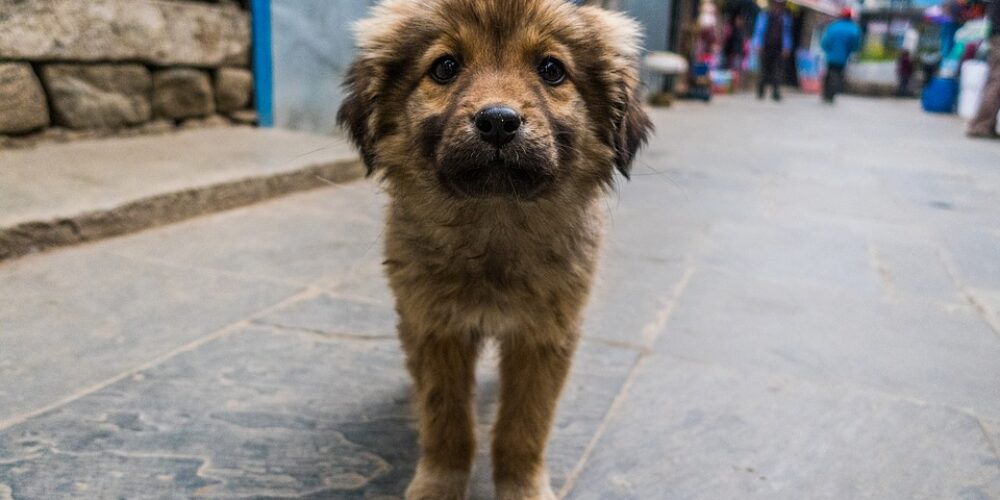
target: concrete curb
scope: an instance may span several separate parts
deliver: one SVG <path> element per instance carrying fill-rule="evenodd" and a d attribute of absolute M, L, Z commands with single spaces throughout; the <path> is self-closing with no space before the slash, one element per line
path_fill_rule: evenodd
<path fill-rule="evenodd" d="M 10 227 L 0 227 L 0 262 L 60 247 L 117 236 L 198 216 L 244 206 L 288 194 L 351 181 L 364 177 L 364 168 L 358 159 L 326 163 L 271 175 L 258 176 L 164 193 L 132 201 L 110 209 L 92 211 L 61 218 L 23 222 Z"/>

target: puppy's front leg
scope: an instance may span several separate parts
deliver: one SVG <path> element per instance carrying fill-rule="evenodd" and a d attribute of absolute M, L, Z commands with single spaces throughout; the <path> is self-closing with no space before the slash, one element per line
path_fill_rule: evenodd
<path fill-rule="evenodd" d="M 400 334 L 407 356 L 407 364 L 414 381 L 415 401 L 422 453 L 415 475 L 406 492 L 406 500 L 460 500 L 465 498 L 469 475 L 475 452 L 475 439 L 473 397 L 475 365 L 480 343 L 474 336 L 409 330 L 401 326 Z"/>
<path fill-rule="evenodd" d="M 500 408 L 494 434 L 492 454 L 497 495 L 500 500 L 555 500 L 544 464 L 544 453 L 559 395 L 570 367 L 577 340 L 576 333 L 538 339 L 529 336 L 504 338 L 501 342 L 501 385 Z"/>

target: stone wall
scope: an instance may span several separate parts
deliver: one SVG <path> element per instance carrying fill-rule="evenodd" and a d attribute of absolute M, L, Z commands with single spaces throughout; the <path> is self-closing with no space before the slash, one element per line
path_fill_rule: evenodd
<path fill-rule="evenodd" d="M 256 115 L 252 109 L 253 79 L 250 69 L 250 18 L 246 0 L 0 0 L 0 104 L 0 147 L 31 144 L 41 140 L 166 131 L 182 127 L 256 122 Z"/>

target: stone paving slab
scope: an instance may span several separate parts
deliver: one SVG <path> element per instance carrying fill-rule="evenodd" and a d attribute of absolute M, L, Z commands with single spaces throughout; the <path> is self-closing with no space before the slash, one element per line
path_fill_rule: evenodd
<path fill-rule="evenodd" d="M 409 407 L 409 382 L 396 341 L 362 341 L 256 326 L 240 330 L 212 342 L 11 429 L 0 435 L 0 481 L 18 498 L 210 498 L 256 497 L 349 498 L 397 497 L 409 479 L 416 459 L 416 437 Z M 581 367 L 573 372 L 561 405 L 548 460 L 558 485 L 577 464 L 635 360 L 636 352 L 585 343 L 581 349 Z M 481 366 L 481 417 L 487 425 L 495 411 L 496 380 L 494 364 L 488 361 Z M 475 498 L 490 498 L 488 491 Z"/>
<path fill-rule="evenodd" d="M 94 498 L 166 498 L 272 496 L 325 494 L 327 498 L 378 487 L 375 481 L 401 481 L 389 475 L 402 457 L 407 464 L 413 459 L 414 435 L 408 422 L 407 381 L 396 346 L 391 342 L 330 342 L 313 335 L 278 335 L 259 327 L 238 331 L 198 350 L 177 357 L 20 426 L 5 430 L 0 440 L 0 477 L 17 495 L 27 498 L 75 498 L 84 491 L 93 492 Z M 167 462 L 160 471 L 164 479 L 152 474 L 157 461 Z M 78 469 L 83 459 L 91 465 Z"/>
<path fill-rule="evenodd" d="M 194 273 L 189 270 L 139 261 L 107 253 L 98 247 L 85 247 L 47 256 L 22 259 L 0 267 L 0 348 L 0 429 L 7 422 L 73 395 L 245 318 L 298 292 L 302 288 L 211 273 Z"/>
<path fill-rule="evenodd" d="M 287 193 L 355 179 L 363 174 L 356 153 L 341 139 L 287 131 L 236 127 L 184 131 L 165 135 L 83 141 L 48 145 L 33 149 L 0 151 L 0 259 L 10 258 L 49 248 L 102 238 L 256 202 Z"/>
<path fill-rule="evenodd" d="M 385 274 L 381 258 L 373 257 L 381 255 L 380 249 L 383 242 L 380 236 L 370 250 L 365 250 L 368 256 L 359 263 L 355 263 L 351 268 L 337 276 L 321 282 L 321 286 L 327 289 L 334 295 L 340 297 L 355 298 L 388 306 L 394 306 L 395 300 L 388 285 L 388 279 Z"/>
<path fill-rule="evenodd" d="M 995 453 L 1000 457 L 1000 419 L 982 418 L 981 416 L 980 420 L 983 425 L 985 431 L 990 440 L 992 446 Z"/>
<path fill-rule="evenodd" d="M 229 272 L 259 278 L 299 284 L 329 285 L 349 271 L 372 261 L 381 261 L 381 212 L 383 204 L 372 183 L 353 183 L 348 185 L 318 190 L 275 201 L 265 210 L 250 207 L 212 215 L 137 236 L 108 242 L 109 251 L 136 258 L 145 258 L 185 267 Z M 288 253 L 293 248 L 294 257 Z"/>
<path fill-rule="evenodd" d="M 662 321 L 657 321 L 657 317 L 673 300 L 687 278 L 690 266 L 686 262 L 665 260 L 635 258 L 616 256 L 610 258 L 602 265 L 592 295 L 591 302 L 584 315 L 583 335 L 625 345 L 649 347 L 654 337 L 662 327 Z"/>
<path fill-rule="evenodd" d="M 909 299 L 916 300 L 924 300 L 939 304 L 963 305 L 967 303 L 961 290 L 957 288 L 955 280 L 942 256 L 942 250 L 937 246 L 928 242 L 926 238 L 916 238 L 906 235 L 889 233 L 869 238 L 868 252 L 874 269 L 880 276 L 883 287 L 883 296 L 891 300 Z"/>
<path fill-rule="evenodd" d="M 1000 230 L 995 227 L 998 223 L 993 220 L 992 225 L 970 225 L 965 227 L 949 225 L 943 225 L 939 232 L 946 258 L 953 267 L 955 278 L 971 287 L 1000 290 L 1000 258 L 996 258 L 1000 247 Z"/>
<path fill-rule="evenodd" d="M 389 305 L 351 299 L 338 298 L 327 294 L 321 294 L 306 300 L 292 303 L 276 309 L 257 319 L 255 323 L 277 327 L 309 331 L 321 335 L 334 337 L 349 336 L 370 339 L 395 339 L 397 318 L 395 309 Z"/>
<path fill-rule="evenodd" d="M 708 249 L 704 261 L 707 265 L 721 268 L 748 279 L 767 279 L 819 286 L 832 286 L 850 290 L 852 294 L 871 299 L 879 298 L 881 291 L 878 276 L 870 264 L 867 244 L 864 238 L 854 232 L 831 225 L 822 225 L 812 221 L 797 221 L 785 224 L 773 222 L 767 223 L 720 223 L 713 226 L 708 238 Z"/>
<path fill-rule="evenodd" d="M 975 307 L 980 310 L 987 322 L 991 326 L 1000 339 L 1000 290 L 990 289 L 969 288 L 965 291 L 971 299 Z"/>
<path fill-rule="evenodd" d="M 921 302 L 885 302 L 856 296 L 852 291 L 832 290 L 746 277 L 713 269 L 698 271 L 674 309 L 669 323 L 655 346 L 660 351 L 732 367 L 750 367 L 810 380 L 851 384 L 927 401 L 970 409 L 982 415 L 1000 417 L 998 383 L 1000 376 L 1000 340 L 971 306 L 938 306 Z"/>
<path fill-rule="evenodd" d="M 658 355 L 645 359 L 628 394 L 568 498 L 577 499 L 640 499 L 663 498 L 708 499 L 828 499 L 943 498 L 986 499 L 1000 497 L 1000 463 L 975 416 L 944 407 L 749 372 L 735 371 Z"/>

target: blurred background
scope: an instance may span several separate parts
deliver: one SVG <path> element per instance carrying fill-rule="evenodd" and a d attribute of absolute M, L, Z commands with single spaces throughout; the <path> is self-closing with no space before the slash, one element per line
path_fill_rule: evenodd
<path fill-rule="evenodd" d="M 8 2 L 3 41 L 5 91 L 17 105 L 4 112 L 0 141 L 12 145 L 46 137 L 75 137 L 165 130 L 177 125 L 252 123 L 327 134 L 335 134 L 334 114 L 342 95 L 338 83 L 354 52 L 350 25 L 366 13 L 373 0 L 274 0 L 257 4 L 260 22 L 251 26 L 251 1 L 178 1 L 154 8 L 141 3 L 131 10 L 112 3 L 80 7 L 71 2 Z M 856 3 L 845 0 L 812 0 L 786 3 L 788 46 L 781 62 L 781 83 L 808 93 L 820 93 L 827 60 L 821 42 L 826 28 L 846 13 L 859 28 L 859 40 L 846 71 L 843 87 L 854 95 L 915 97 L 938 76 L 948 88 L 934 93 L 930 111 L 956 111 L 969 120 L 975 112 L 986 80 L 987 1 L 979 0 L 870 0 Z M 760 70 L 760 12 L 767 13 L 767 2 L 748 0 L 707 1 L 613 0 L 591 2 L 626 12 L 642 23 L 648 52 L 676 54 L 681 60 L 648 64 L 643 77 L 651 93 L 666 89 L 665 102 L 672 96 L 703 98 L 749 89 Z M 82 16 L 77 21 L 48 24 L 63 17 Z M 251 51 L 256 49 L 257 64 L 251 68 Z M 969 62 L 964 78 L 959 72 Z"/>
<path fill-rule="evenodd" d="M 565 390 L 546 459 L 560 499 L 1000 499 L 1000 141 L 995 140 L 1000 98 L 1000 7 L 982 0 L 608 0 L 594 3 L 633 15 L 644 29 L 643 92 L 656 132 L 634 165 L 632 181 L 621 179 L 607 198 L 608 235 L 574 370 Z M 381 272 L 382 221 L 386 198 L 335 124 L 343 74 L 354 53 L 350 26 L 375 3 L 368 0 L 0 0 L 0 499 L 401 498 L 416 461 L 417 445 L 391 295 Z M 480 450 L 470 497 L 492 498 L 487 442 L 497 401 L 496 357 L 490 349 L 479 367 Z"/>

